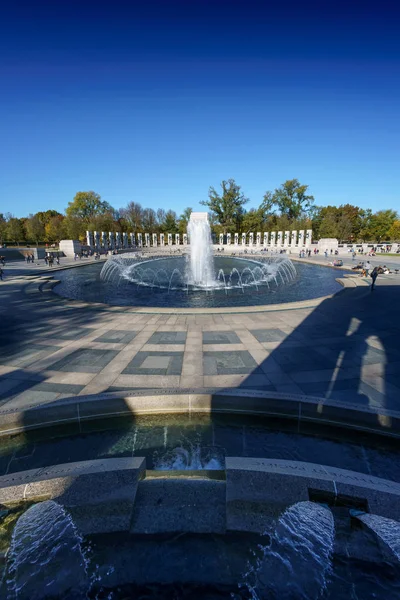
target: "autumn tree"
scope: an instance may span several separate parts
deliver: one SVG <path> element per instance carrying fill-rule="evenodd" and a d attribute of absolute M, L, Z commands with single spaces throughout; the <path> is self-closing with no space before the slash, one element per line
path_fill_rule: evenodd
<path fill-rule="evenodd" d="M 391 241 L 400 241 L 400 220 L 395 220 L 392 224 L 388 232 L 389 237 Z"/>
<path fill-rule="evenodd" d="M 66 237 L 66 226 L 64 217 L 60 214 L 51 217 L 45 225 L 45 233 L 46 241 L 51 242 L 58 242 L 62 239 Z"/>
<path fill-rule="evenodd" d="M 44 240 L 45 234 L 45 227 L 40 219 L 37 214 L 33 215 L 31 213 L 25 223 L 26 236 L 28 241 L 34 241 L 37 246 L 39 242 Z"/>

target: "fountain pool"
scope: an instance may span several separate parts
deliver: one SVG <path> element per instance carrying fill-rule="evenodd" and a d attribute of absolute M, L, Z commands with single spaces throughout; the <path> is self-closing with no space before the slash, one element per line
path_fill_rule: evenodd
<path fill-rule="evenodd" d="M 295 267 L 287 254 L 252 253 L 256 250 L 238 248 L 239 257 L 222 253 L 215 255 L 211 239 L 211 231 L 207 213 L 192 213 L 188 226 L 189 245 L 175 250 L 180 256 L 167 256 L 146 256 L 136 251 L 110 257 L 103 266 L 93 265 L 85 269 L 58 272 L 60 283 L 55 290 L 59 295 L 69 298 L 121 306 L 138 306 L 192 308 L 206 308 L 262 305 L 304 300 L 329 295 L 339 290 L 341 285 L 336 282 L 336 272 L 323 267 L 301 264 Z"/>
<path fill-rule="evenodd" d="M 206 308 L 256 306 L 307 300 L 336 293 L 342 288 L 336 280 L 338 274 L 336 270 L 309 264 L 286 262 L 274 259 L 231 257 L 220 255 L 214 256 L 214 266 L 215 278 L 212 286 L 189 285 L 186 273 L 187 257 L 139 258 L 124 254 L 111 258 L 104 264 L 96 263 L 57 272 L 57 278 L 60 282 L 54 289 L 55 293 L 63 297 L 91 302 L 100 302 L 115 306 L 172 307 L 183 308 Z"/>

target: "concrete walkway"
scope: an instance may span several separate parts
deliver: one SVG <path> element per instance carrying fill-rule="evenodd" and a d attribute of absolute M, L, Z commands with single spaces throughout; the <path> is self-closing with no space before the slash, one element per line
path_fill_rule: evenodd
<path fill-rule="evenodd" d="M 379 276 L 375 292 L 366 285 L 349 288 L 308 308 L 277 304 L 266 312 L 215 313 L 188 315 L 173 309 L 166 313 L 146 314 L 131 307 L 110 307 L 67 301 L 55 296 L 41 277 L 56 274 L 56 268 L 49 269 L 44 266 L 9 263 L 5 269 L 5 280 L 0 283 L 0 405 L 3 410 L 18 409 L 73 396 L 147 388 L 178 389 L 233 388 L 258 389 L 290 395 L 306 395 L 343 401 L 348 404 L 391 410 L 400 410 L 400 275 Z M 390 265 L 380 257 L 369 261 Z M 62 267 L 77 263 L 63 259 Z M 394 257 L 393 264 L 400 265 L 400 258 Z M 318 262 L 329 262 L 323 257 L 316 257 Z M 344 264 L 352 266 L 350 255 Z M 93 259 L 82 259 L 81 263 L 87 264 Z"/>

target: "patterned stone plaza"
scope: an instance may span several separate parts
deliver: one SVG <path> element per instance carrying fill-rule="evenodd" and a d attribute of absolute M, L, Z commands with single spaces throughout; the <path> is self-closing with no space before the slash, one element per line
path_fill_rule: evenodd
<path fill-rule="evenodd" d="M 35 404 L 50 403 L 60 398 L 114 392 L 123 396 L 124 392 L 142 389 L 215 389 L 238 388 L 267 391 L 273 394 L 309 396 L 388 410 L 398 410 L 400 399 L 400 322 L 399 317 L 400 275 L 379 276 L 376 290 L 371 294 L 368 281 L 358 277 L 347 278 L 347 287 L 333 297 L 282 305 L 230 309 L 186 310 L 112 307 L 62 299 L 53 293 L 48 271 L 43 269 L 38 273 L 26 269 L 14 273 L 10 268 L 10 274 L 0 285 L 1 302 L 0 401 L 2 410 L 21 409 Z M 56 278 L 56 270 L 50 274 Z"/>

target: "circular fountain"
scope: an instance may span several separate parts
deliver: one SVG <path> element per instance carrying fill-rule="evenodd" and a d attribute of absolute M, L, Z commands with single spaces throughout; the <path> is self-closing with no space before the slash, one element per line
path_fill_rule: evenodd
<path fill-rule="evenodd" d="M 104 265 L 100 275 L 101 280 L 117 285 L 130 283 L 145 287 L 162 289 L 168 292 L 179 290 L 188 292 L 193 290 L 216 291 L 228 292 L 234 290 L 244 293 L 246 289 L 263 287 L 267 290 L 278 285 L 291 283 L 296 277 L 296 271 L 291 261 L 284 255 L 277 255 L 268 257 L 258 256 L 251 259 L 225 256 L 214 257 L 211 236 L 211 232 L 207 213 L 192 213 L 188 228 L 190 243 L 185 256 L 140 260 L 137 254 L 131 253 L 114 256 Z"/>

